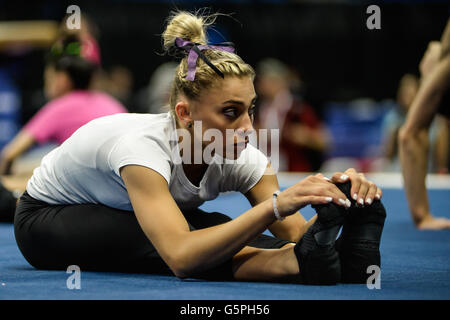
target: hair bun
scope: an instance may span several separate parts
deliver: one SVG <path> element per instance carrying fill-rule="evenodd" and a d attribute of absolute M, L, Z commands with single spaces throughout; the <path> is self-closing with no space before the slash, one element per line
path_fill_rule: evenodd
<path fill-rule="evenodd" d="M 208 40 L 207 41 L 206 31 L 207 27 L 213 24 L 216 18 L 216 15 L 205 15 L 200 12 L 192 13 L 185 11 L 178 11 L 173 13 L 169 16 L 166 28 L 162 35 L 164 51 L 168 54 L 174 56 L 184 56 L 186 52 L 175 45 L 175 41 L 177 37 L 187 41 L 202 44 L 207 44 Z"/>

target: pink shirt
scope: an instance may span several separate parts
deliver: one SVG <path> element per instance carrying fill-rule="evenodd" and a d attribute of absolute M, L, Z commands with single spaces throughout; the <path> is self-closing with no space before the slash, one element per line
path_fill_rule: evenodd
<path fill-rule="evenodd" d="M 61 144 L 75 132 L 79 128 L 90 121 L 97 118 L 118 113 L 127 113 L 126 109 L 122 104 L 112 97 L 104 93 L 93 91 L 76 90 L 53 100 L 48 103 L 24 126 L 24 130 L 31 134 L 38 143 L 42 143 L 52 141 Z"/>

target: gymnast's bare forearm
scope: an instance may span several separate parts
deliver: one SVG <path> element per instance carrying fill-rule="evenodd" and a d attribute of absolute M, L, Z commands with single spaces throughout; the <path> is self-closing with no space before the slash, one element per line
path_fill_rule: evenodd
<path fill-rule="evenodd" d="M 276 221 L 272 199 L 269 198 L 245 212 L 238 217 L 224 224 L 191 232 L 179 238 L 181 242 L 177 247 L 181 271 L 178 276 L 188 276 L 194 272 L 211 267 L 232 257 L 253 239 L 264 231 Z M 324 204 L 333 201 L 340 203 L 338 199 L 346 198 L 337 187 L 320 178 L 311 176 L 282 192 L 277 202 L 280 215 L 288 219 L 302 207 L 308 204 Z M 312 218 L 306 225 L 312 224 L 316 219 Z"/>
<path fill-rule="evenodd" d="M 264 231 L 275 219 L 271 202 L 268 200 L 249 210 L 233 221 L 217 226 L 191 232 L 187 222 L 171 195 L 167 183 L 162 176 L 150 169 L 138 166 L 126 166 L 121 170 L 121 174 L 127 188 L 136 217 L 142 229 L 167 264 L 178 277 L 186 277 L 194 273 L 209 268 L 229 259 L 247 244 L 251 240 Z"/>
<path fill-rule="evenodd" d="M 233 257 L 236 253 L 242 249 L 252 240 L 267 229 L 270 224 L 275 220 L 271 202 L 268 200 L 249 210 L 238 217 L 224 224 L 208 228 L 196 230 L 188 233 L 181 239 L 177 247 L 179 260 L 178 263 L 179 277 L 185 277 L 191 274 L 205 270 L 221 263 Z"/>
<path fill-rule="evenodd" d="M 282 221 L 275 220 L 268 228 L 272 234 L 278 238 L 290 241 L 297 242 L 308 228 L 306 226 L 307 222 L 299 211 L 298 214 L 294 214 L 287 217 Z M 275 172 L 272 168 L 270 162 L 267 166 L 265 174 L 261 178 L 256 185 L 253 186 L 248 192 L 244 194 L 252 206 L 255 206 L 267 200 L 272 198 L 274 192 L 280 189 L 277 177 Z"/>

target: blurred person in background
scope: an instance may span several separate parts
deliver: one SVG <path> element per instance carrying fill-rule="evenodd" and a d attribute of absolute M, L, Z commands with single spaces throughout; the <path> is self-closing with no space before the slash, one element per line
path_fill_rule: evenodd
<path fill-rule="evenodd" d="M 430 126 L 437 113 L 445 117 L 447 128 L 450 124 L 450 18 L 439 42 L 435 41 L 430 43 L 419 65 L 421 75 L 420 86 L 408 112 L 406 120 L 399 133 L 399 149 L 405 190 L 412 219 L 417 228 L 424 230 L 450 229 L 450 219 L 443 217 L 434 217 L 430 210 L 426 186 L 426 179 L 428 166 L 429 140 Z M 448 139 L 443 147 L 448 149 Z"/>
<path fill-rule="evenodd" d="M 279 170 L 284 171 L 313 172 L 319 169 L 323 161 L 322 157 L 329 144 L 328 132 L 313 108 L 298 95 L 294 94 L 292 88 L 299 86 L 299 79 L 294 77 L 287 66 L 279 60 L 272 58 L 266 58 L 258 64 L 257 71 L 256 87 L 260 103 L 256 120 L 256 128 L 280 129 L 280 141 Z"/>
<path fill-rule="evenodd" d="M 173 62 L 169 62 L 161 65 L 156 69 L 152 75 L 147 91 L 147 101 L 148 105 L 147 110 L 148 113 L 158 113 L 167 112 L 169 103 L 170 91 L 173 81 L 177 64 Z"/>
<path fill-rule="evenodd" d="M 101 53 L 100 48 L 97 41 L 99 34 L 99 30 L 95 23 L 84 12 L 80 17 L 80 29 L 69 29 L 67 26 L 67 20 L 69 16 L 64 17 L 60 25 L 59 34 L 58 39 L 65 39 L 71 36 L 76 36 L 81 43 L 81 56 L 85 57 L 89 57 L 89 60 L 96 65 L 99 66 L 101 65 Z"/>
<path fill-rule="evenodd" d="M 153 72 L 147 85 L 138 92 L 136 96 L 136 103 L 138 107 L 138 112 L 155 114 L 167 112 L 169 109 L 169 103 L 170 91 L 173 81 L 177 64 L 173 62 L 167 62 L 158 66 Z"/>
<path fill-rule="evenodd" d="M 71 16 L 69 13 L 58 22 L 51 21 L 55 27 L 51 31 L 46 29 L 41 31 L 43 39 L 48 39 L 40 47 L 47 51 L 54 45 L 64 39 L 76 37 L 81 43 L 81 50 L 80 55 L 94 64 L 97 68 L 92 81 L 94 87 L 97 80 L 101 64 L 101 51 L 98 43 L 99 29 L 93 20 L 83 11 L 80 15 L 80 21 L 79 28 L 70 29 L 71 21 L 69 20 Z M 44 89 L 41 85 L 34 85 L 30 84 L 32 88 L 23 88 L 22 98 L 25 100 L 21 111 L 22 125 L 30 120 L 41 108 L 45 104 L 49 101 Z M 33 69 L 37 72 L 41 73 L 41 56 L 38 60 L 32 60 L 25 58 L 27 64 L 21 63 L 21 68 Z M 22 28 L 17 28 L 17 33 L 12 38 L 23 39 L 23 33 Z M 32 39 L 27 41 L 27 45 L 34 44 L 34 30 L 27 31 Z M 25 26 L 29 24 L 29 21 L 24 21 Z M 34 22 L 39 24 L 39 20 Z M 34 83 L 38 83 L 35 78 Z M 27 73 L 22 76 L 26 77 Z M 50 38 L 49 34 L 53 35 Z"/>
<path fill-rule="evenodd" d="M 4 184 L 0 189 L 0 201 L 2 198 L 4 203 L 0 203 L 0 221 L 11 221 L 14 215 L 15 203 L 14 199 L 24 190 L 29 176 L 17 178 L 2 176 L 12 174 L 11 169 L 14 161 L 35 144 L 42 144 L 50 142 L 61 144 L 83 125 L 96 118 L 108 115 L 127 112 L 126 108 L 114 98 L 104 93 L 90 90 L 91 83 L 97 68 L 96 62 L 82 56 L 82 43 L 76 35 L 69 35 L 64 39 L 58 41 L 52 48 L 47 60 L 44 75 L 44 87 L 46 95 L 50 101 L 39 110 L 33 117 L 1 151 L 0 156 L 0 184 Z M 13 185 L 16 193 L 10 191 Z"/>
<path fill-rule="evenodd" d="M 387 163 L 384 167 L 384 171 L 401 171 L 400 164 L 398 157 L 398 135 L 400 128 L 404 123 L 409 109 L 416 95 L 420 83 L 418 77 L 412 74 L 405 74 L 401 79 L 398 87 L 396 103 L 395 107 L 387 113 L 383 121 L 382 128 L 382 132 L 384 136 L 383 141 L 383 152 Z M 430 154 L 430 171 L 435 172 L 443 173 L 447 172 L 447 155 L 446 148 L 442 147 L 448 142 L 447 126 L 444 119 L 440 117 L 436 117 L 430 127 L 430 133 L 429 137 L 432 147 L 432 151 Z"/>
<path fill-rule="evenodd" d="M 119 101 L 130 111 L 135 111 L 134 102 L 133 92 L 134 78 L 132 72 L 126 67 L 122 65 L 114 65 L 106 70 L 102 70 L 96 80 L 94 88 L 100 91 L 106 92 Z"/>

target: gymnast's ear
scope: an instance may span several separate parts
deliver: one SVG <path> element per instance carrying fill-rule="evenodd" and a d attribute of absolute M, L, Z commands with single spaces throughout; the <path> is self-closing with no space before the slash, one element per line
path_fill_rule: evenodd
<path fill-rule="evenodd" d="M 181 101 L 178 101 L 175 107 L 175 113 L 181 125 L 182 124 L 185 126 L 192 122 L 190 105 L 187 101 L 183 100 L 179 100 Z"/>

